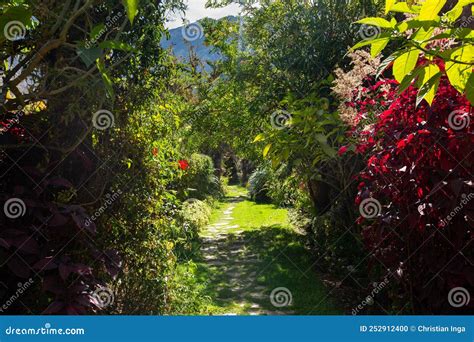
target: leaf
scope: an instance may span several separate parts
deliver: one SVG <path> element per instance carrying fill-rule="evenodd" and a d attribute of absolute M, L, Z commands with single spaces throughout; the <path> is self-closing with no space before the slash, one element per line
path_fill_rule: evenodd
<path fill-rule="evenodd" d="M 438 86 L 441 73 L 440 69 L 437 65 L 433 64 L 429 64 L 422 68 L 421 69 L 420 77 L 421 81 L 420 91 L 419 91 L 418 95 L 422 94 L 423 95 L 422 99 L 424 99 L 431 105 L 435 97 Z M 426 91 L 421 91 L 426 84 L 427 86 Z M 430 82 L 433 78 L 437 78 L 437 80 Z"/>
<path fill-rule="evenodd" d="M 447 0 L 426 0 L 423 4 L 418 19 L 422 21 L 431 20 L 435 20 L 438 16 L 438 14 L 442 9 L 446 3 Z"/>
<path fill-rule="evenodd" d="M 399 2 L 392 6 L 390 12 L 409 13 L 414 14 L 418 14 L 420 11 L 421 7 L 419 6 L 410 6 L 405 2 Z"/>
<path fill-rule="evenodd" d="M 101 31 L 105 29 L 105 25 L 102 23 L 98 25 L 97 25 L 91 30 L 90 34 L 90 38 L 93 40 L 96 40 L 101 37 L 100 36 Z"/>
<path fill-rule="evenodd" d="M 105 68 L 105 66 L 102 60 L 101 59 L 97 59 L 97 66 L 102 76 L 102 78 L 106 87 L 106 89 L 111 98 L 114 98 L 115 94 L 113 88 L 113 83 Z"/>
<path fill-rule="evenodd" d="M 452 61 L 447 61 L 445 67 L 448 78 L 453 87 L 462 94 L 465 89 L 471 74 L 472 74 L 472 64 L 474 57 L 474 47 L 471 45 L 467 45 L 454 49 L 450 54 L 449 59 Z M 458 63 L 457 61 L 461 62 L 463 63 Z M 471 63 L 469 64 L 463 64 L 465 63 Z"/>
<path fill-rule="evenodd" d="M 434 31 L 434 27 L 430 27 L 429 29 L 421 28 L 416 31 L 416 33 L 411 36 L 411 39 L 416 42 L 423 42 L 431 38 Z"/>
<path fill-rule="evenodd" d="M 133 24 L 134 19 L 138 11 L 138 8 L 139 0 L 123 0 L 123 3 L 127 13 L 127 15 L 131 24 Z"/>
<path fill-rule="evenodd" d="M 400 84 L 398 90 L 398 94 L 400 94 L 404 91 L 411 85 L 413 80 L 419 76 L 423 71 L 423 68 L 416 68 L 413 72 L 407 75 Z"/>
<path fill-rule="evenodd" d="M 410 20 L 399 23 L 396 27 L 399 32 L 404 32 L 410 29 L 427 28 L 426 30 L 431 28 L 431 26 L 437 26 L 439 22 L 435 21 L 422 21 L 414 19 Z"/>
<path fill-rule="evenodd" d="M 451 84 L 456 90 L 462 94 L 465 89 L 469 79 L 472 73 L 472 66 L 467 65 L 449 61 L 445 63 L 446 73 Z"/>
<path fill-rule="evenodd" d="M 316 134 L 315 138 L 319 143 L 321 148 L 325 154 L 331 157 L 334 157 L 337 153 L 331 146 L 330 147 L 327 141 L 327 137 L 325 135 L 321 134 Z"/>
<path fill-rule="evenodd" d="M 393 74 L 396 80 L 400 83 L 403 81 L 404 77 L 414 69 L 418 60 L 418 57 L 421 51 L 417 49 L 412 49 L 402 54 L 397 58 L 395 59 L 393 67 Z"/>
<path fill-rule="evenodd" d="M 387 15 L 389 13 L 393 6 L 396 2 L 396 0 L 386 0 L 385 3 L 385 14 Z"/>
<path fill-rule="evenodd" d="M 472 72 L 468 80 L 466 87 L 465 95 L 468 100 L 470 101 L 471 105 L 474 105 L 474 75 Z"/>
<path fill-rule="evenodd" d="M 381 62 L 381 63 L 377 69 L 376 78 L 377 80 L 381 75 L 388 67 L 398 56 L 399 55 L 398 53 L 394 53 Z"/>
<path fill-rule="evenodd" d="M 365 39 L 359 42 L 352 47 L 351 50 L 355 50 L 365 46 L 385 40 L 385 39 L 390 37 L 390 33 L 384 33 L 378 36 L 373 36 L 376 38 L 372 39 L 368 38 L 369 39 Z"/>
<path fill-rule="evenodd" d="M 380 27 L 383 28 L 392 28 L 394 27 L 393 24 L 385 19 L 377 17 L 369 17 L 360 20 L 355 23 L 360 24 L 362 24 Z"/>
<path fill-rule="evenodd" d="M 382 38 L 384 39 L 377 40 L 377 41 L 372 43 L 371 48 L 371 56 L 374 57 L 375 57 L 386 47 L 390 40 L 390 38 Z"/>
<path fill-rule="evenodd" d="M 272 146 L 271 142 L 270 144 L 267 144 L 263 150 L 263 157 L 266 157 L 268 154 Z"/>
<path fill-rule="evenodd" d="M 77 54 L 78 54 L 80 58 L 88 68 L 95 63 L 95 61 L 101 57 L 103 53 L 102 49 L 98 47 L 95 47 L 88 49 L 85 47 L 78 47 L 77 50 Z"/>
<path fill-rule="evenodd" d="M 431 105 L 437 90 L 440 80 L 442 74 L 440 72 L 434 76 L 425 83 L 424 84 L 420 89 L 417 95 L 416 104 L 416 106 L 418 106 L 424 98 L 430 105 Z"/>
<path fill-rule="evenodd" d="M 455 6 L 449 11 L 445 14 L 445 18 L 447 18 L 449 22 L 453 23 L 457 20 L 462 13 L 464 7 L 473 3 L 474 3 L 474 0 L 459 0 Z"/>
<path fill-rule="evenodd" d="M 258 134 L 253 141 L 253 143 L 257 143 L 256 142 L 265 140 L 265 135 L 263 134 Z"/>

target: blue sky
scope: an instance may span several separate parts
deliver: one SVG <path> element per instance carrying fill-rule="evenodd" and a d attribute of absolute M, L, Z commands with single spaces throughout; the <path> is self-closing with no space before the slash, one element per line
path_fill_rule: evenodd
<path fill-rule="evenodd" d="M 189 20 L 189 22 L 194 22 L 205 17 L 208 17 L 216 19 L 224 17 L 230 15 L 238 15 L 240 11 L 238 4 L 233 4 L 223 8 L 211 9 L 205 8 L 206 0 L 187 0 L 188 8 L 185 15 L 185 19 Z M 180 15 L 174 15 L 166 25 L 169 28 L 173 28 L 177 27 L 182 26 L 183 22 Z"/>

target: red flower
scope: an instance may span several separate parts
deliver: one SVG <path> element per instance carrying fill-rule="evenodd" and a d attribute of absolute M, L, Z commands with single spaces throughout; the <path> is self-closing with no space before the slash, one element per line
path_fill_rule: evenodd
<path fill-rule="evenodd" d="M 338 155 L 341 156 L 346 153 L 348 149 L 347 146 L 342 146 L 338 151 Z"/>
<path fill-rule="evenodd" d="M 179 168 L 183 170 L 185 170 L 189 168 L 189 164 L 188 161 L 184 160 L 179 160 L 178 165 L 179 163 Z"/>
<path fill-rule="evenodd" d="M 156 148 L 153 148 L 152 152 L 153 156 L 157 156 L 158 154 L 158 148 L 154 147 Z"/>

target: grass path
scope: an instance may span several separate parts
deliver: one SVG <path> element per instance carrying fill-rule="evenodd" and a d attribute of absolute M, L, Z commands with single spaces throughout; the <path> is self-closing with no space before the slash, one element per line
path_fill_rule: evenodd
<path fill-rule="evenodd" d="M 212 300 L 208 312 L 212 314 L 243 315 L 306 314 L 336 314 L 340 313 L 329 300 L 326 289 L 313 271 L 312 262 L 307 250 L 303 248 L 302 237 L 291 229 L 287 216 L 287 211 L 267 204 L 257 204 L 247 199 L 245 189 L 237 187 L 230 187 L 229 195 L 220 203 L 219 208 L 214 211 L 209 225 L 201 233 L 201 258 L 198 264 L 197 277 L 201 284 L 205 284 L 205 293 Z"/>

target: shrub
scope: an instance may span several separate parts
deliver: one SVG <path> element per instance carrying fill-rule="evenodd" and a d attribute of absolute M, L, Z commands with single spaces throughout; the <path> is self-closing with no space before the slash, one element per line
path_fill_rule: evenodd
<path fill-rule="evenodd" d="M 183 175 L 178 183 L 178 197 L 184 200 L 187 198 L 194 198 L 203 200 L 209 197 L 220 198 L 223 194 L 223 188 L 219 179 L 215 174 L 214 164 L 211 157 L 201 154 L 193 154 L 189 161 L 189 166 L 183 170 Z"/>
<path fill-rule="evenodd" d="M 371 269 L 384 276 L 388 274 L 399 280 L 402 286 L 391 293 L 395 309 L 403 309 L 396 305 L 401 295 L 412 303 L 412 309 L 418 313 L 447 313 L 456 310 L 449 304 L 448 293 L 454 287 L 473 288 L 474 263 L 473 249 L 468 247 L 472 237 L 474 201 L 467 200 L 473 192 L 473 176 L 474 157 L 472 151 L 474 124 L 474 117 L 468 101 L 443 77 L 431 108 L 425 101 L 416 106 L 417 90 L 411 86 L 397 98 L 366 134 L 371 138 L 358 146 L 358 150 L 368 152 L 367 168 L 362 174 L 356 204 L 367 203 L 375 204 L 375 215 L 361 216 L 358 221 L 365 226 L 363 233 L 365 243 L 372 253 Z M 472 309 L 472 300 L 470 306 L 465 307 L 466 312 Z"/>
<path fill-rule="evenodd" d="M 211 212 L 211 208 L 206 202 L 197 200 L 184 201 L 181 211 L 181 214 L 183 218 L 185 230 L 191 238 L 196 238 L 200 229 L 201 229 L 209 223 Z"/>
<path fill-rule="evenodd" d="M 258 202 L 268 202 L 271 200 L 269 194 L 269 185 L 272 180 L 272 172 L 270 168 L 263 166 L 258 168 L 250 175 L 248 183 L 249 195 L 252 200 Z"/>

